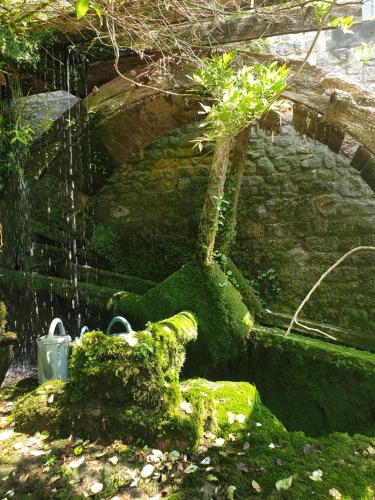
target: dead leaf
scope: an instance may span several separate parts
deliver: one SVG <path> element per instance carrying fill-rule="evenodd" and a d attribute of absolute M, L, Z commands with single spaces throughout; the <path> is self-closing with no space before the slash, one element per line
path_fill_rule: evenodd
<path fill-rule="evenodd" d="M 103 484 L 98 482 L 97 483 L 93 483 L 90 488 L 91 493 L 95 495 L 101 492 L 103 488 Z"/>
<path fill-rule="evenodd" d="M 237 488 L 235 486 L 231 485 L 229 486 L 228 486 L 226 494 L 227 498 L 227 500 L 234 500 L 234 494 Z"/>
<path fill-rule="evenodd" d="M 147 479 L 148 478 L 153 474 L 154 470 L 155 469 L 153 465 L 149 464 L 146 464 L 141 471 L 141 476 L 143 479 Z"/>
<path fill-rule="evenodd" d="M 245 473 L 249 472 L 249 468 L 243 463 L 242 462 L 237 464 L 236 465 L 237 470 L 241 471 L 239 472 L 243 472 Z"/>
<path fill-rule="evenodd" d="M 79 459 L 71 461 L 67 466 L 73 469 L 79 468 L 84 462 L 85 461 L 85 457 L 83 456 L 79 458 Z"/>
<path fill-rule="evenodd" d="M 259 494 L 261 492 L 261 488 L 258 482 L 254 480 L 252 480 L 252 488 Z"/>
<path fill-rule="evenodd" d="M 108 463 L 109 462 L 113 465 L 117 465 L 117 464 L 119 460 L 118 455 L 117 457 L 116 455 L 111 457 L 108 459 Z"/>
<path fill-rule="evenodd" d="M 331 496 L 337 500 L 341 499 L 342 498 L 342 494 L 335 488 L 331 488 L 329 491 L 330 496 Z"/>
<path fill-rule="evenodd" d="M 275 485 L 277 490 L 279 491 L 283 491 L 287 490 L 291 487 L 293 480 L 293 476 L 289 476 L 288 478 L 282 479 L 276 482 Z"/>
<path fill-rule="evenodd" d="M 313 481 L 322 481 L 322 477 L 323 473 L 322 470 L 318 469 L 318 470 L 313 471 L 311 475 L 309 475 L 309 478 Z"/>
<path fill-rule="evenodd" d="M 198 468 L 198 466 L 194 464 L 190 464 L 185 470 L 185 474 L 190 474 L 196 472 Z"/>

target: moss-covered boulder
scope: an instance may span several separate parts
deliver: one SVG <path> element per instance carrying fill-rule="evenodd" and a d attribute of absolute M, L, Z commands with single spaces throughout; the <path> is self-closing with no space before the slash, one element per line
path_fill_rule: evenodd
<path fill-rule="evenodd" d="M 14 408 L 13 416 L 18 429 L 27 432 L 46 430 L 55 435 L 68 435 L 73 432 L 87 438 L 125 439 L 132 440 L 141 438 L 149 443 L 164 447 L 172 445 L 181 448 L 196 448 L 206 433 L 228 433 L 228 425 L 244 426 L 259 398 L 254 387 L 247 383 L 224 382 L 214 383 L 199 379 L 180 383 L 179 377 L 185 358 L 185 345 L 197 338 L 197 321 L 191 312 L 182 312 L 166 320 L 148 324 L 146 330 L 123 337 L 108 336 L 99 331 L 86 334 L 73 348 L 70 360 L 70 380 L 66 383 L 58 381 L 48 382 L 18 400 Z"/>
<path fill-rule="evenodd" d="M 198 321 L 198 339 L 195 344 L 188 347 L 187 373 L 201 376 L 205 376 L 210 368 L 218 368 L 244 350 L 253 324 L 253 318 L 243 301 L 241 295 L 232 284 L 227 274 L 223 273 L 218 265 L 203 266 L 196 262 L 190 262 L 142 296 L 121 292 L 113 297 L 111 304 L 114 311 L 125 316 L 137 325 L 143 325 L 148 321 L 156 321 L 182 310 L 189 310 L 194 313 Z"/>
<path fill-rule="evenodd" d="M 232 362 L 228 370 L 210 374 L 213 378 L 224 377 L 229 380 L 244 380 L 255 384 L 261 393 L 263 402 L 284 424 L 288 430 L 302 431 L 311 436 L 320 436 L 335 432 L 347 432 L 352 435 L 359 433 L 371 436 L 375 436 L 375 354 L 321 340 L 294 334 L 287 335 L 285 331 L 274 328 L 255 327 L 246 351 Z"/>
<path fill-rule="evenodd" d="M 119 337 L 108 336 L 99 331 L 86 334 L 78 345 L 74 345 L 70 361 L 69 396 L 74 404 L 88 398 L 89 399 L 122 403 L 167 411 L 179 401 L 179 374 L 185 360 L 185 345 L 197 338 L 197 323 L 194 315 L 188 312 L 181 312 L 175 316 L 157 323 L 149 323 L 146 329 L 127 337 L 128 341 Z"/>
<path fill-rule="evenodd" d="M 6 325 L 6 319 L 7 313 L 5 304 L 2 302 L 0 302 L 0 387 L 4 379 L 11 363 L 13 359 L 13 345 L 17 339 L 16 335 L 5 331 Z"/>
<path fill-rule="evenodd" d="M 13 415 L 17 430 L 30 433 L 47 430 L 52 436 L 67 436 L 73 433 L 84 438 L 106 441 L 121 439 L 127 442 L 132 442 L 136 439 L 140 439 L 149 445 L 164 449 L 195 449 L 205 441 L 218 439 L 227 441 L 233 432 L 245 436 L 248 429 L 252 426 L 253 414 L 254 408 L 272 421 L 275 428 L 284 430 L 283 426 L 262 404 L 258 393 L 255 387 L 245 382 L 212 382 L 202 379 L 191 379 L 181 383 L 178 387 L 182 395 L 180 402 L 176 404 L 173 410 L 162 414 L 149 408 L 128 404 L 115 403 L 109 404 L 94 398 L 85 398 L 73 405 L 69 396 L 69 384 L 59 381 L 47 383 L 19 399 L 14 406 Z"/>

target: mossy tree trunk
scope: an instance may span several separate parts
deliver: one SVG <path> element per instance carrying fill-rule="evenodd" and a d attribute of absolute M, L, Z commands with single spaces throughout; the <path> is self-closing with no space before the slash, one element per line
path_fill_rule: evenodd
<path fill-rule="evenodd" d="M 218 230 L 220 211 L 223 198 L 225 184 L 231 144 L 231 138 L 228 136 L 218 139 L 216 143 L 204 205 L 202 210 L 198 238 L 198 259 L 203 263 L 207 265 L 212 262 L 215 243 Z"/>
<path fill-rule="evenodd" d="M 227 176 L 224 199 L 228 202 L 225 220 L 220 235 L 218 248 L 219 252 L 225 255 L 229 254 L 230 247 L 236 236 L 237 216 L 237 208 L 247 156 L 247 152 L 249 143 L 249 128 L 245 128 L 236 136 L 232 157 L 232 164 Z"/>

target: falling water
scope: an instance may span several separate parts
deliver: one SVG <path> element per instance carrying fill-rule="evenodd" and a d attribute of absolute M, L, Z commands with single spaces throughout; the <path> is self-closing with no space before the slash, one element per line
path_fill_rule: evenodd
<path fill-rule="evenodd" d="M 17 361 L 27 367 L 31 363 L 35 362 L 35 338 L 46 333 L 49 323 L 55 315 L 62 315 L 72 337 L 78 334 L 83 320 L 87 318 L 87 304 L 80 304 L 77 265 L 82 254 L 83 263 L 87 265 L 84 246 L 85 236 L 85 227 L 82 234 L 77 235 L 77 211 L 76 196 L 77 182 L 82 184 L 84 177 L 87 184 L 92 185 L 90 154 L 90 145 L 83 146 L 83 142 L 87 137 L 82 138 L 77 132 L 77 127 L 82 119 L 80 107 L 78 105 L 73 112 L 70 108 L 64 117 L 56 122 L 54 128 L 58 138 L 62 141 L 67 149 L 67 164 L 60 164 L 60 175 L 64 183 L 69 206 L 64 229 L 65 241 L 60 248 L 46 238 L 42 239 L 34 237 L 31 218 L 32 208 L 27 175 L 23 178 L 12 179 L 11 188 L 7 190 L 7 201 L 0 206 L 0 220 L 6 221 L 6 250 L 1 258 L 0 267 L 7 269 L 6 277 L 0 278 L 1 291 L 7 302 L 9 314 L 9 326 L 19 334 L 19 344 L 16 350 Z M 45 56 L 44 65 L 37 74 L 42 75 L 43 84 L 41 89 L 65 90 L 73 94 L 79 94 L 77 82 L 80 61 L 71 47 L 66 51 L 60 48 L 53 51 L 52 58 Z M 66 255 L 63 264 L 69 271 L 71 287 L 57 283 L 53 280 L 49 281 L 45 293 L 35 289 L 34 282 L 38 277 L 31 278 L 30 272 L 36 272 L 55 277 L 59 261 L 58 255 Z M 46 209 L 45 218 L 48 228 L 52 221 L 56 192 L 45 192 Z M 45 169 L 49 169 L 46 161 L 37 176 L 42 177 Z M 56 294 L 55 286 L 64 286 L 64 293 Z M 39 141 L 38 147 L 43 147 L 43 141 L 48 142 L 48 134 Z M 58 250 L 55 257 L 54 249 Z"/>

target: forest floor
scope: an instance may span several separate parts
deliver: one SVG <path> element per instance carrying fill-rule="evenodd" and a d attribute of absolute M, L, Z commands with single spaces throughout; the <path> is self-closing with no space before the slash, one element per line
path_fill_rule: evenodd
<path fill-rule="evenodd" d="M 207 432 L 196 454 L 173 450 L 157 450 L 136 442 L 129 445 L 119 441 L 104 444 L 82 440 L 74 437 L 56 440 L 50 439 L 47 433 L 42 432 L 32 435 L 15 432 L 11 417 L 13 402 L 22 392 L 15 385 L 0 390 L 0 499 L 78 499 L 92 497 L 100 499 L 197 499 L 238 499 L 257 498 L 286 499 L 327 498 L 360 500 L 375 498 L 375 438 L 358 435 L 351 437 L 345 434 L 335 434 L 317 439 L 307 437 L 301 432 L 290 432 L 274 428 L 268 414 L 255 413 L 250 431 L 245 436 L 234 433 L 220 439 Z"/>

